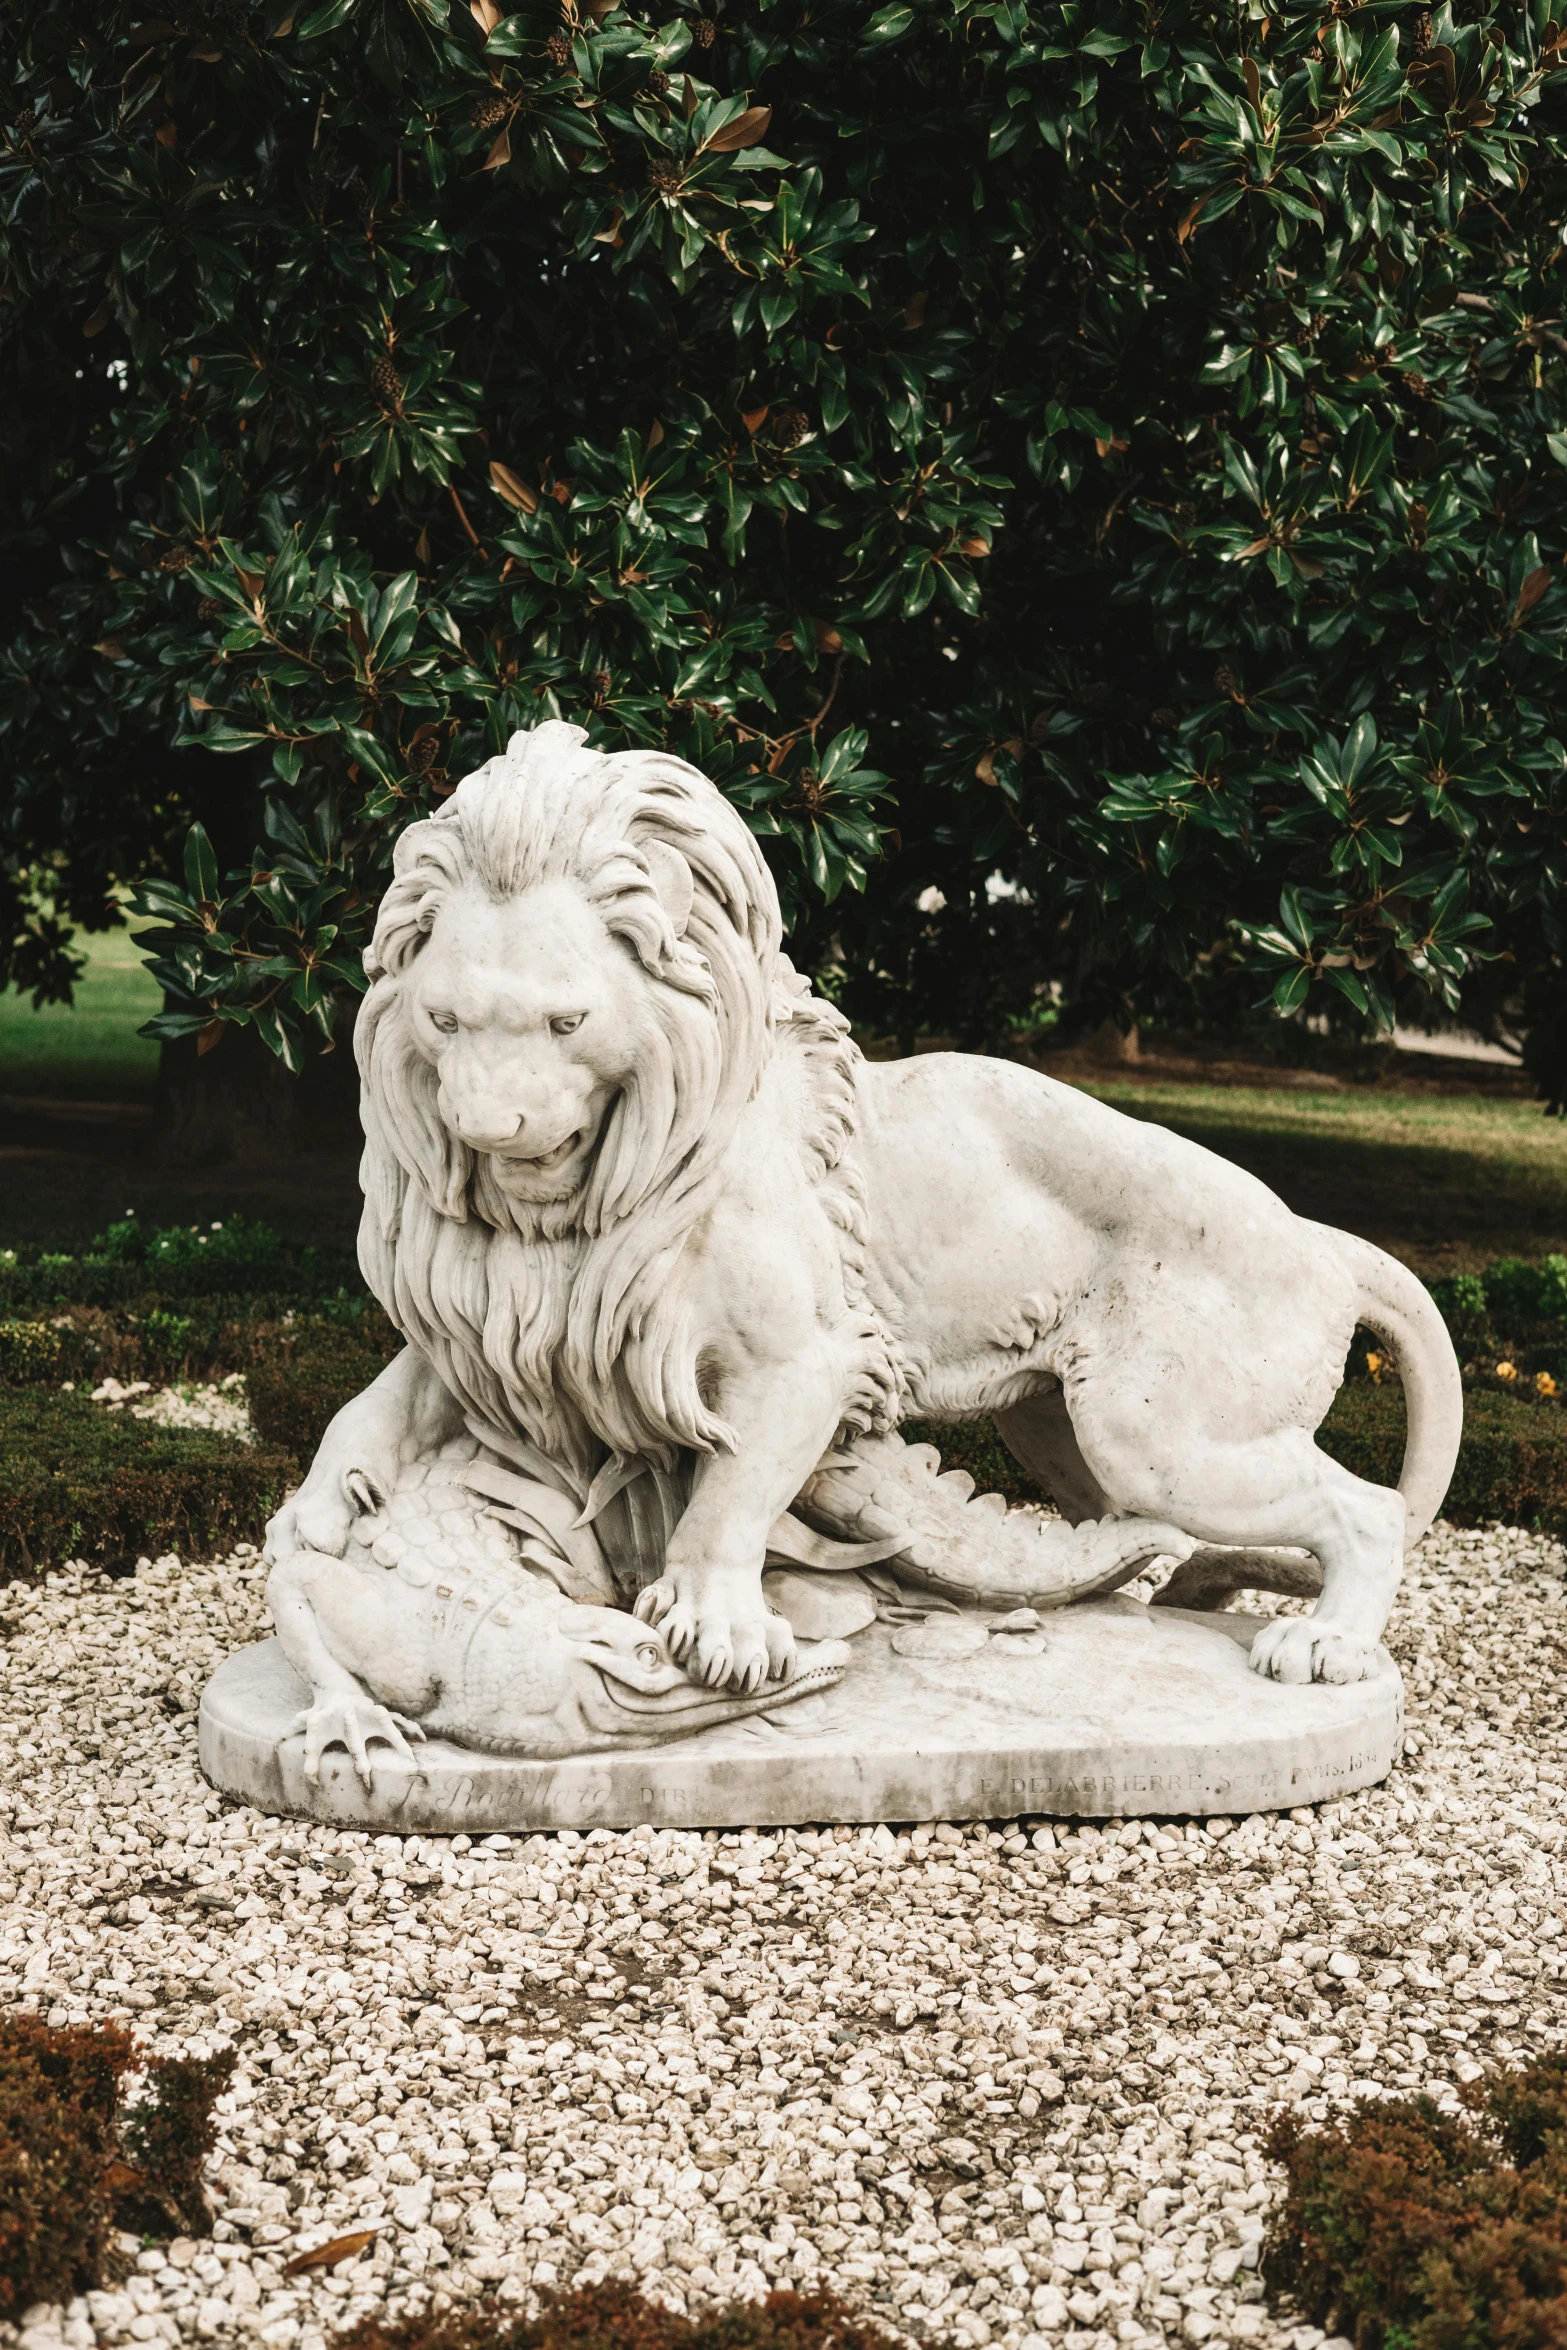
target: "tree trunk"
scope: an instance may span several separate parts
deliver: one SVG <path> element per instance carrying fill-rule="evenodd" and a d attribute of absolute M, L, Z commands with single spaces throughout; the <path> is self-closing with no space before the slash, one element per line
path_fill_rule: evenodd
<path fill-rule="evenodd" d="M 351 1040 L 357 997 L 341 1007 L 334 1050 L 310 1055 L 298 1077 L 292 1076 L 250 1028 L 226 1027 L 215 1047 L 202 1055 L 193 1036 L 162 1045 L 155 1127 L 157 1156 L 182 1168 L 273 1167 L 305 1157 L 327 1157 L 348 1169 L 355 1164 L 362 1139 L 358 1116 L 359 1088 Z"/>
<path fill-rule="evenodd" d="M 1124 1030 L 1112 1019 L 1106 1019 L 1085 1041 L 1085 1049 L 1091 1059 L 1105 1067 L 1139 1062 L 1140 1058 L 1139 1033 L 1136 1024 Z"/>

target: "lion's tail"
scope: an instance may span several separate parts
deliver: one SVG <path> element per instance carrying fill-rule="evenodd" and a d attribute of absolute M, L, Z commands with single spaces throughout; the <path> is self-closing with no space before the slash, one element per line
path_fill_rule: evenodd
<path fill-rule="evenodd" d="M 1335 1230 L 1332 1237 L 1346 1256 L 1358 1288 L 1358 1319 L 1389 1346 L 1401 1375 L 1407 1408 L 1406 1444 L 1399 1485 L 1408 1513 L 1406 1543 L 1411 1549 L 1429 1529 L 1445 1497 L 1458 1455 L 1463 1425 L 1463 1402 L 1460 1369 L 1448 1330 L 1428 1290 L 1405 1266 L 1369 1242 Z"/>

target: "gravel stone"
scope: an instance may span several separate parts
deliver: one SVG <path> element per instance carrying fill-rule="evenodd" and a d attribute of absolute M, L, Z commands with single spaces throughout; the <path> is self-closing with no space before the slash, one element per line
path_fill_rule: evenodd
<path fill-rule="evenodd" d="M 230 1373 L 219 1382 L 181 1382 L 155 1390 L 149 1381 L 136 1381 L 125 1384 L 109 1376 L 91 1390 L 89 1399 L 111 1411 L 128 1411 L 130 1417 L 169 1427 L 212 1430 L 251 1444 L 255 1439 L 250 1416 L 244 1373 Z M 65 1391 L 74 1392 L 75 1382 L 65 1382 Z"/>
<path fill-rule="evenodd" d="M 63 2022 L 120 2017 L 161 2053 L 240 2052 L 211 2171 L 214 2235 L 126 2255 L 124 2282 L 0 2332 L 31 2350 L 196 2340 L 312 2350 L 356 2318 L 619 2274 L 683 2308 L 776 2285 L 829 2282 L 907 2338 L 941 2335 L 965 2350 L 1108 2350 L 1134 2343 L 1348 2350 L 1262 2303 L 1256 2261 L 1278 2184 L 1258 2145 L 1280 2101 L 1320 2118 L 1354 2099 L 1424 2088 L 1445 2099 L 1481 2068 L 1561 2044 L 1567 1789 L 1564 1552 L 1541 1536 L 1441 1528 L 1410 1567 L 1389 1637 L 1410 1691 L 1408 1751 L 1385 1786 L 1285 1816 L 1094 1825 L 1033 1819 L 780 1831 L 394 1839 L 269 1819 L 209 1792 L 196 1770 L 195 1705 L 211 1667 L 264 1626 L 264 1568 L 249 1548 L 215 1564 L 162 1558 L 117 1581 L 76 1566 L 0 1593 L 6 1655 L 0 1689 L 0 1998 Z M 289 2277 L 294 2255 L 368 2227 L 375 2241 L 354 2260 Z"/>

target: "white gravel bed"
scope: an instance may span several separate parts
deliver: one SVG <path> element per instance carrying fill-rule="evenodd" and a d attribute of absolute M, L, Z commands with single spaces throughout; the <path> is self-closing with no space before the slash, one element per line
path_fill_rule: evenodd
<path fill-rule="evenodd" d="M 1255 2263 L 1275 2184 L 1259 2144 L 1281 2099 L 1319 2117 L 1352 2098 L 1454 2083 L 1560 2040 L 1567 1797 L 1563 1551 L 1539 1536 L 1438 1531 L 1408 1575 L 1390 1640 L 1410 1687 L 1409 1752 L 1386 1786 L 1283 1818 L 1094 1827 L 1034 1822 L 749 1833 L 399 1839 L 297 1826 L 219 1801 L 197 1775 L 194 1708 L 206 1672 L 263 1624 L 263 1569 L 252 1551 L 212 1565 L 161 1560 L 118 1582 L 76 1568 L 0 1593 L 6 1652 L 0 1797 L 0 1997 L 64 2021 L 125 2017 L 161 2052 L 241 2052 L 213 2170 L 214 2238 L 141 2252 L 123 2287 L 26 2320 L 26 2350 L 201 2338 L 307 2350 L 360 2314 L 621 2273 L 678 2305 L 827 2281 L 907 2336 L 1077 2350 L 1162 2340 L 1314 2350 L 1318 2333 L 1264 2309 Z M 291 2281 L 288 2258 L 360 2227 L 379 2231 L 365 2255 Z"/>
<path fill-rule="evenodd" d="M 248 1443 L 254 1442 L 244 1374 L 235 1372 L 216 1382 L 183 1381 L 156 1389 L 147 1381 L 122 1382 L 109 1376 L 91 1390 L 89 1399 L 111 1411 L 128 1411 L 131 1417 L 169 1427 L 212 1430 Z M 74 1392 L 75 1382 L 65 1382 L 65 1392 Z"/>

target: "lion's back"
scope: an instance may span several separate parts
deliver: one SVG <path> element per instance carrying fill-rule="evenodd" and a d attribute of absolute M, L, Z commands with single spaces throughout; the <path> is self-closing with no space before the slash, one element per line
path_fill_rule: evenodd
<path fill-rule="evenodd" d="M 1131 1255 L 1199 1263 L 1228 1275 L 1250 1260 L 1280 1264 L 1321 1254 L 1308 1228 L 1257 1178 L 1189 1139 L 1021 1064 L 978 1055 L 940 1053 L 898 1062 L 863 1064 L 859 1146 L 877 1214 L 917 1223 L 928 1243 L 960 1247 L 970 1265 L 985 1252 L 988 1233 L 1000 1249 L 1019 1237 L 1067 1288 L 1112 1257 Z"/>

